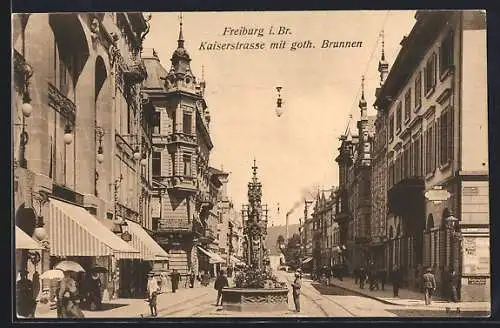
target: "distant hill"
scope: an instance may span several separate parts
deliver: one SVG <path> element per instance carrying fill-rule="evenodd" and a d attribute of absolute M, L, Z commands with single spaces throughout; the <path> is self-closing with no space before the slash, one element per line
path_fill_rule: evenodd
<path fill-rule="evenodd" d="M 265 242 L 265 247 L 270 250 L 270 255 L 279 255 L 280 252 L 276 244 L 279 234 L 286 238 L 286 225 L 280 226 L 267 226 L 267 236 Z M 298 233 L 299 228 L 299 224 L 292 224 L 288 226 L 289 230 L 289 239 L 294 233 Z"/>

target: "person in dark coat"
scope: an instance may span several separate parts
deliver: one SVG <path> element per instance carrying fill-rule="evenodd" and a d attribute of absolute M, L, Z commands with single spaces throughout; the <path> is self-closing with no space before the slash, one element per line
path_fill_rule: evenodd
<path fill-rule="evenodd" d="M 301 273 L 297 272 L 295 274 L 295 279 L 293 283 L 291 284 L 292 288 L 292 293 L 296 312 L 300 312 L 300 297 L 301 281 L 300 274 Z"/>
<path fill-rule="evenodd" d="M 432 268 L 428 268 L 423 276 L 423 281 L 424 293 L 425 303 L 426 305 L 430 305 L 432 301 L 432 297 L 433 293 L 436 288 L 436 281 L 431 269 Z"/>
<path fill-rule="evenodd" d="M 369 281 L 369 287 L 370 291 L 373 291 L 376 287 L 378 290 L 377 273 L 376 268 L 374 263 L 372 260 L 369 265 L 368 273 Z"/>
<path fill-rule="evenodd" d="M 362 267 L 364 266 L 360 267 L 358 275 L 359 283 L 359 287 L 362 289 L 364 289 L 364 285 L 367 277 L 367 273 L 364 267 Z"/>
<path fill-rule="evenodd" d="M 395 297 L 399 297 L 399 290 L 402 278 L 402 276 L 399 268 L 396 264 L 393 268 L 391 275 L 391 282 L 393 286 L 393 296 Z"/>
<path fill-rule="evenodd" d="M 195 275 L 193 271 L 190 271 L 189 278 L 190 288 L 194 288 L 195 280 Z"/>
<path fill-rule="evenodd" d="M 219 306 L 219 301 L 221 306 L 222 306 L 223 300 L 222 293 L 222 289 L 229 286 L 228 280 L 226 276 L 223 274 L 225 274 L 224 270 L 220 270 L 215 282 L 214 287 L 218 292 L 216 304 L 216 306 Z"/>
<path fill-rule="evenodd" d="M 381 286 L 381 290 L 384 291 L 385 289 L 385 285 L 387 277 L 387 273 L 385 269 L 383 267 L 378 270 L 378 279 L 380 282 Z"/>
<path fill-rule="evenodd" d="M 457 272 L 453 269 L 451 269 L 450 274 L 450 279 L 449 277 L 450 285 L 450 291 L 451 301 L 454 302 L 458 302 L 458 288 L 459 278 Z"/>
<path fill-rule="evenodd" d="M 28 270 L 22 269 L 19 271 L 21 279 L 16 283 L 16 298 L 17 314 L 23 317 L 32 317 L 34 313 L 35 300 L 33 296 L 33 285 L 32 281 L 27 278 Z"/>
<path fill-rule="evenodd" d="M 171 277 L 172 291 L 174 294 L 178 288 L 179 284 L 180 279 L 181 281 L 181 277 L 180 275 L 176 269 L 173 269 L 173 271 L 170 276 Z"/>
<path fill-rule="evenodd" d="M 97 310 L 101 309 L 102 301 L 102 295 L 101 290 L 102 284 L 99 276 L 98 273 L 93 272 L 88 282 L 89 286 L 88 285 L 90 297 L 90 306 L 91 310 L 93 310 L 97 309 Z"/>

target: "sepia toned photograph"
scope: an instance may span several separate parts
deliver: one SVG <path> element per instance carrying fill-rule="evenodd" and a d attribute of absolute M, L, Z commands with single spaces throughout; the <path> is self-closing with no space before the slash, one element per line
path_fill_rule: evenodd
<path fill-rule="evenodd" d="M 357 318 L 463 318 L 490 317 L 491 301 L 486 15 L 484 10 L 355 10 L 349 11 L 135 12 L 12 13 L 11 155 L 12 159 L 12 239 L 13 321 L 32 322 L 117 318 L 152 321 L 170 318 Z"/>

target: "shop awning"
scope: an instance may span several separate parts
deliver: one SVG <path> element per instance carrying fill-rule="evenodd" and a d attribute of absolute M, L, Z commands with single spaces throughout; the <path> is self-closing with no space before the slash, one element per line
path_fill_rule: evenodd
<path fill-rule="evenodd" d="M 157 260 L 168 260 L 169 254 L 160 246 L 156 242 L 139 224 L 129 220 L 126 220 L 129 228 L 129 233 L 131 234 L 132 238 L 130 242 L 131 245 L 141 253 L 135 254 L 135 258 L 154 261 Z"/>
<path fill-rule="evenodd" d="M 199 246 L 198 245 L 198 249 L 210 258 L 209 263 L 210 261 L 210 264 L 220 263 L 224 263 L 226 262 L 223 258 L 218 255 L 207 250 Z"/>
<path fill-rule="evenodd" d="M 133 258 L 139 252 L 115 234 L 83 208 L 78 206 L 50 198 L 49 206 L 50 210 L 49 219 L 49 230 L 50 254 L 54 256 L 105 256 L 114 255 L 120 258 Z"/>
<path fill-rule="evenodd" d="M 16 249 L 30 249 L 28 250 L 42 249 L 41 245 L 33 239 L 21 229 L 20 228 L 16 226 L 15 229 L 15 237 Z"/>
<path fill-rule="evenodd" d="M 312 259 L 312 257 L 309 257 L 307 258 L 302 261 L 302 264 L 305 264 L 311 261 Z"/>

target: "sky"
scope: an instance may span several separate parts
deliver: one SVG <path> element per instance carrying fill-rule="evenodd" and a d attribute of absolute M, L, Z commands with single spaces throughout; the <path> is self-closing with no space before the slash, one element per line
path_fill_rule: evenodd
<path fill-rule="evenodd" d="M 184 12 L 182 16 L 185 47 L 192 58 L 191 69 L 199 81 L 202 75 L 202 65 L 206 86 L 205 97 L 211 117 L 210 131 L 214 147 L 210 155 L 210 165 L 230 173 L 227 191 L 237 210 L 247 203 L 247 185 L 251 178 L 254 157 L 257 163 L 259 179 L 262 183 L 263 203 L 269 205 L 269 222 L 275 225 L 285 224 L 285 212 L 295 209 L 289 217 L 289 224 L 297 223 L 303 212 L 303 202 L 315 189 L 328 189 L 338 184 L 338 170 L 335 158 L 338 154 L 339 136 L 344 133 L 351 115 L 351 131 L 355 132 L 359 112 L 358 103 L 361 93 L 361 76 L 365 75 L 365 95 L 369 115 L 376 115 L 373 105 L 375 89 L 380 81 L 377 69 L 382 50 L 380 32 L 384 30 L 384 47 L 387 61 L 392 65 L 400 49 L 400 40 L 412 30 L 415 11 L 288 11 L 284 12 Z M 179 30 L 179 13 L 152 13 L 150 30 L 144 42 L 144 48 L 154 48 L 165 68 L 170 69 L 170 59 L 177 46 Z M 208 50 L 201 47 L 202 42 L 264 42 L 265 50 Z M 323 41 L 362 41 L 361 47 L 345 48 L 322 48 Z M 224 31 L 263 28 L 265 35 L 223 35 Z M 277 86 L 281 86 L 284 112 L 279 118 L 276 114 Z M 306 42 L 310 40 L 315 48 L 290 49 L 292 42 Z M 270 43 L 286 41 L 285 49 L 270 49 Z M 280 26 L 288 28 L 289 34 L 277 34 Z M 271 27 L 276 34 L 268 34 Z"/>

